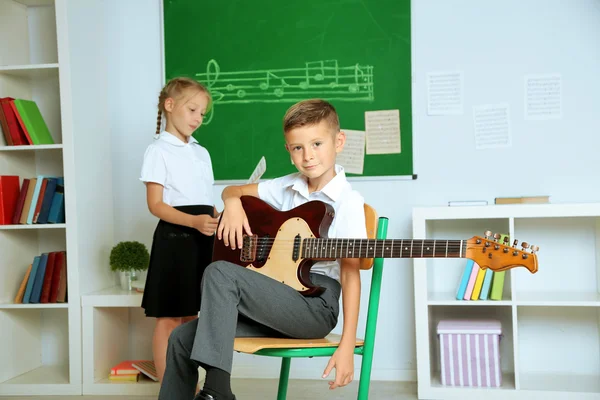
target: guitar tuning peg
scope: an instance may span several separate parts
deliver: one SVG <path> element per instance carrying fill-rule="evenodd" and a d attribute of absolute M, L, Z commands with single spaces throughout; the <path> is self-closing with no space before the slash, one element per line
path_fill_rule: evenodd
<path fill-rule="evenodd" d="M 513 247 L 515 247 L 516 248 L 518 244 L 518 240 L 516 238 L 513 242 Z"/>
<path fill-rule="evenodd" d="M 528 248 L 529 248 L 529 244 L 526 242 L 522 242 L 521 246 L 522 248 L 522 250 L 524 250 Z"/>
<path fill-rule="evenodd" d="M 508 236 L 505 236 L 503 240 L 504 244 L 504 245 L 508 246 L 509 244 L 509 240 Z"/>
<path fill-rule="evenodd" d="M 492 232 L 488 230 L 484 233 L 486 239 L 488 239 L 492 234 Z"/>
<path fill-rule="evenodd" d="M 533 245 L 532 244 L 530 248 L 532 253 L 533 254 L 535 254 L 538 250 L 539 252 L 539 246 Z"/>
<path fill-rule="evenodd" d="M 497 233 L 495 233 L 494 236 L 495 241 L 498 242 L 501 237 L 501 234 Z"/>

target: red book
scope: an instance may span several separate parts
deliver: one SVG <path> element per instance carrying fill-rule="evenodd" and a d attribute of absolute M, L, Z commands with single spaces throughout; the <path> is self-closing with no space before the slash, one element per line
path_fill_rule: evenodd
<path fill-rule="evenodd" d="M 55 262 L 57 252 L 50 252 L 48 255 L 45 274 L 44 277 L 40 299 L 40 303 L 48 303 L 51 291 L 51 286 L 53 279 L 53 272 L 55 268 Z"/>
<path fill-rule="evenodd" d="M 60 280 L 63 275 L 63 271 L 66 267 L 65 262 L 66 253 L 64 251 L 56 252 L 54 263 L 54 267 L 50 289 L 50 293 L 48 301 L 50 303 L 57 303 L 58 293 L 60 285 Z"/>
<path fill-rule="evenodd" d="M 19 224 L 20 219 L 21 215 L 24 205 L 30 181 L 30 179 L 26 177 L 23 181 L 13 216 L 12 223 L 15 224 Z"/>
<path fill-rule="evenodd" d="M 20 192 L 19 187 L 19 177 L 11 175 L 0 176 L 0 225 L 5 225 L 12 224 L 13 218 L 19 197 Z"/>
<path fill-rule="evenodd" d="M 14 98 L 9 97 L 0 98 L 0 107 L 2 107 L 4 118 L 10 134 L 12 138 L 13 145 L 27 145 L 29 144 L 25 135 L 18 121 L 14 111 L 11 105 L 11 101 L 14 101 Z"/>

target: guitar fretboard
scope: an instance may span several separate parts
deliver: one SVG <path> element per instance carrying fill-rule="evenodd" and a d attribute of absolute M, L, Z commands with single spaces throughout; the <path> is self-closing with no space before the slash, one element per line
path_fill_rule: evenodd
<path fill-rule="evenodd" d="M 439 240 L 429 239 L 423 240 L 401 239 L 338 239 L 308 238 L 303 240 L 302 253 L 302 258 L 319 259 L 352 258 L 436 258 L 465 258 L 466 240 Z"/>

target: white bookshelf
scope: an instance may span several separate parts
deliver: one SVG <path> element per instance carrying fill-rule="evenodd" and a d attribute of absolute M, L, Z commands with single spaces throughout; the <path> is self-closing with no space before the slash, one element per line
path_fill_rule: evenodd
<path fill-rule="evenodd" d="M 2 0 L 0 4 L 0 69 L 0 97 L 29 98 L 37 103 L 56 144 L 37 146 L 7 146 L 4 137 L 0 137 L 0 175 L 20 175 L 20 181 L 40 175 L 55 175 L 65 177 L 65 207 L 66 223 L 39 225 L 0 225 L 0 277 L 0 359 L 5 360 L 0 372 L 0 395 L 72 395 L 81 393 L 81 359 L 80 334 L 81 326 L 77 262 L 73 257 L 78 242 L 72 231 L 76 225 L 76 214 L 73 208 L 73 150 L 71 124 L 70 94 L 68 84 L 68 58 L 66 28 L 66 4 L 64 0 Z M 34 257 L 44 252 L 62 250 L 67 252 L 68 303 L 52 304 L 12 304 L 26 269 Z"/>
<path fill-rule="evenodd" d="M 428 399 L 528 399 L 600 399 L 600 204 L 587 204 L 557 204 L 456 207 L 426 207 L 413 209 L 413 237 L 432 239 L 469 239 L 474 236 L 484 236 L 485 231 L 510 235 L 511 241 L 527 242 L 541 247 L 538 253 L 539 271 L 534 275 L 521 266 L 506 272 L 503 297 L 501 301 L 458 301 L 455 297 L 466 259 L 414 259 L 415 322 L 416 328 L 418 391 L 419 398 Z M 442 386 L 439 377 L 439 343 L 436 330 L 439 320 L 452 318 L 497 319 L 502 322 L 503 334 L 500 344 L 501 366 L 504 380 L 501 388 L 477 388 Z"/>
<path fill-rule="evenodd" d="M 82 297 L 83 347 L 90 350 L 83 354 L 83 395 L 136 395 L 157 396 L 160 388 L 160 384 L 144 377 L 136 383 L 122 383 L 109 381 L 110 368 L 122 361 L 134 359 L 153 359 L 152 352 L 152 338 L 155 320 L 146 317 L 141 306 L 142 294 L 123 290 L 113 287 L 89 294 Z"/>

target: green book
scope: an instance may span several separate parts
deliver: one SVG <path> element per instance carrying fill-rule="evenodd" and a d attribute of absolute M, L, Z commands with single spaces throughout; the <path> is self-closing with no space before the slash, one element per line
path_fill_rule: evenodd
<path fill-rule="evenodd" d="M 490 300 L 502 300 L 502 296 L 505 278 L 506 271 L 496 271 L 493 275 L 491 290 L 489 296 Z M 499 240 L 500 243 L 504 243 L 504 238 L 509 236 L 503 233 Z M 510 244 L 510 239 L 509 242 Z"/>
<path fill-rule="evenodd" d="M 27 132 L 32 141 L 33 145 L 54 144 L 54 141 L 46 124 L 37 105 L 34 101 L 21 99 L 15 99 L 14 103 L 27 130 Z"/>

